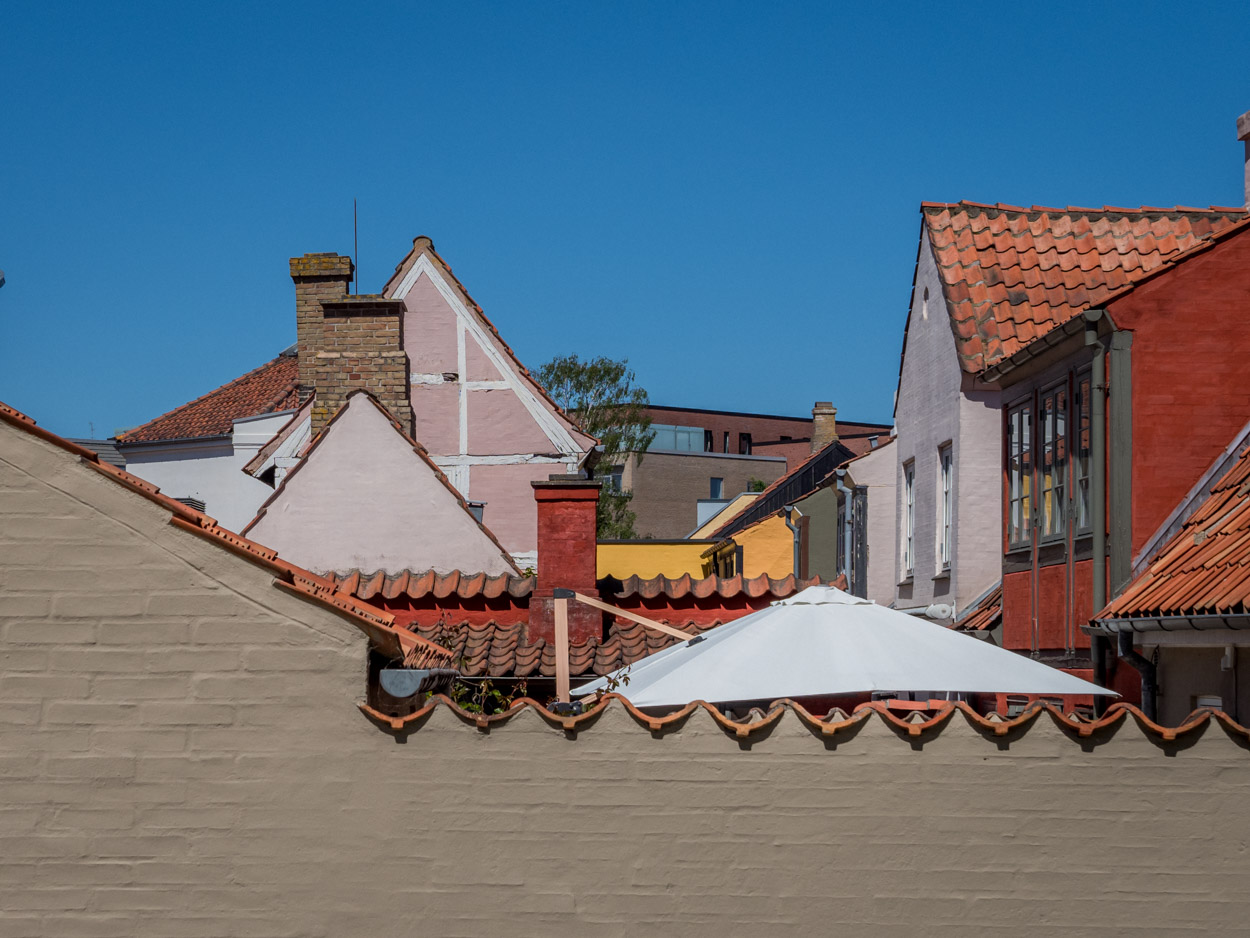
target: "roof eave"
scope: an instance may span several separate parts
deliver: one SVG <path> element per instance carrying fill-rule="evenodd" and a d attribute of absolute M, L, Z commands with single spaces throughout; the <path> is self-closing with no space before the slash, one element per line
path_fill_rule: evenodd
<path fill-rule="evenodd" d="M 1115 324 L 1104 307 L 1086 310 L 1037 338 L 1012 355 L 982 370 L 978 376 L 981 381 L 1000 387 L 1006 387 L 1026 377 L 1034 371 L 1048 366 L 1076 351 L 1081 346 L 1073 341 L 1079 336 L 1083 337 L 1088 327 L 1093 326 L 1101 335 L 1115 330 Z"/>
<path fill-rule="evenodd" d="M 1223 630 L 1241 631 L 1250 629 L 1250 614 L 1243 613 L 1225 614 L 1164 614 L 1152 616 L 1133 616 L 1098 618 L 1093 620 L 1093 624 L 1081 628 L 1088 634 L 1116 635 L 1127 632 L 1136 633 Z"/>

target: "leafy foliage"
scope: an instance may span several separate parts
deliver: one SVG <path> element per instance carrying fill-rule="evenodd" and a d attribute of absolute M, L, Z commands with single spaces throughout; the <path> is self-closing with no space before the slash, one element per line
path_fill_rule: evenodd
<path fill-rule="evenodd" d="M 748 479 L 746 491 L 750 493 L 762 492 L 767 487 L 767 483 L 763 480 L 753 477 Z"/>
<path fill-rule="evenodd" d="M 626 361 L 600 357 L 583 361 L 576 355 L 558 357 L 539 368 L 538 378 L 552 398 L 563 408 L 575 416 L 585 431 L 599 439 L 603 448 L 595 470 L 596 477 L 604 481 L 597 508 L 597 533 L 600 538 L 627 539 L 637 537 L 633 526 L 637 515 L 628 507 L 633 493 L 620 490 L 612 481 L 612 471 L 631 453 L 640 463 L 651 442 L 650 419 L 644 411 L 650 403 L 646 390 L 634 384 L 635 375 Z"/>
<path fill-rule="evenodd" d="M 511 707 L 514 701 L 527 695 L 527 687 L 524 681 L 518 683 L 512 694 L 505 693 L 488 678 L 477 680 L 458 680 L 452 685 L 450 696 L 460 708 L 469 712 L 480 713 L 487 715 L 505 712 Z"/>

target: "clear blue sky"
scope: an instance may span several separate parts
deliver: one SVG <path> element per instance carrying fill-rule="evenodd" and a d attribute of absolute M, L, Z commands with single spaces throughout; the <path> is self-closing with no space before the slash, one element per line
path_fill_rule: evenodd
<path fill-rule="evenodd" d="M 655 403 L 801 414 L 817 399 L 833 400 L 845 418 L 889 421 L 923 199 L 1085 205 L 1242 204 L 1242 156 L 1233 121 L 1250 106 L 1250 11 L 1243 3 L 945 4 L 752 3 L 118 4 L 6 3 L 0 19 L 0 264 L 9 281 L 0 291 L 0 397 L 61 434 L 105 436 L 180 404 L 267 360 L 295 338 L 288 256 L 311 251 L 352 251 L 351 199 L 359 198 L 361 293 L 378 290 L 417 234 L 428 234 L 523 360 L 535 367 L 559 352 L 627 357 Z"/>

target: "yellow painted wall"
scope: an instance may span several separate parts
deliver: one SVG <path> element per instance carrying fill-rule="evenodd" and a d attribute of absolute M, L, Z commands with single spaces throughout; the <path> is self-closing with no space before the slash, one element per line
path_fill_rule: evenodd
<path fill-rule="evenodd" d="M 793 534 L 786 525 L 783 517 L 778 515 L 764 519 L 734 535 L 733 540 L 743 548 L 743 576 L 751 578 L 765 573 L 774 578 L 780 578 L 793 572 Z"/>
<path fill-rule="evenodd" d="M 601 543 L 597 545 L 597 578 L 614 577 L 622 580 L 634 575 L 646 578 L 661 575 L 673 578 L 689 573 L 692 577 L 703 577 L 703 561 L 700 555 L 711 546 L 707 541 L 670 542 L 641 540 L 627 543 Z"/>

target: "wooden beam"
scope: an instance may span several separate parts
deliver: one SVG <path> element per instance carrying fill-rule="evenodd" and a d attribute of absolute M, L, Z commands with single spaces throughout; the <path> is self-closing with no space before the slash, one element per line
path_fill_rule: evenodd
<path fill-rule="evenodd" d="M 557 699 L 562 702 L 570 702 L 569 647 L 568 620 L 568 598 L 555 598 L 554 603 L 554 624 L 556 651 L 556 673 Z"/>
<path fill-rule="evenodd" d="M 695 637 L 690 634 L 625 610 L 620 609 L 579 593 L 574 593 L 573 598 L 582 603 L 669 635 L 685 640 Z M 557 599 L 557 603 L 562 601 Z"/>

